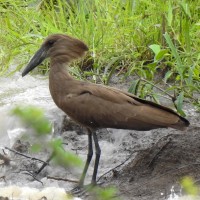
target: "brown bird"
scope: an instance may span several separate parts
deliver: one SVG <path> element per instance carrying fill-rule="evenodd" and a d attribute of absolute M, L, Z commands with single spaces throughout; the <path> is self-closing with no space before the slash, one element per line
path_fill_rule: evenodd
<path fill-rule="evenodd" d="M 96 155 L 94 169 L 91 184 L 96 184 L 96 179 L 98 168 L 101 151 L 98 142 L 97 136 L 95 130 L 102 128 L 130 129 L 134 130 L 143 131 L 160 128 L 167 128 L 169 127 L 180 130 L 185 130 L 189 125 L 189 121 L 179 115 L 171 109 L 160 105 L 153 102 L 141 99 L 131 94 L 115 88 L 105 86 L 82 81 L 76 80 L 69 74 L 65 67 L 73 60 L 83 56 L 88 49 L 88 47 L 81 41 L 72 37 L 62 34 L 53 34 L 46 39 L 24 70 L 22 76 L 27 74 L 37 66 L 46 58 L 50 58 L 49 86 L 51 95 L 56 105 L 75 121 L 86 128 L 88 132 L 88 153 L 86 163 L 78 184 L 81 188 L 83 186 L 85 177 L 93 154 L 92 138 L 93 138 L 96 152 Z"/>

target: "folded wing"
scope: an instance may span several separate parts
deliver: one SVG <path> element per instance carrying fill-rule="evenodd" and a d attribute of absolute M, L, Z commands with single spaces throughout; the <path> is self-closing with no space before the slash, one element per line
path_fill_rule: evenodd
<path fill-rule="evenodd" d="M 95 128 L 113 128 L 124 129 L 145 130 L 149 130 L 159 128 L 171 127 L 176 129 L 183 130 L 189 125 L 189 122 L 184 118 L 178 115 L 177 113 L 170 109 L 152 102 L 140 99 L 131 94 L 124 92 L 120 90 L 100 85 L 89 84 L 84 86 L 84 88 L 77 93 L 73 94 L 69 94 L 65 97 L 61 108 L 65 112 L 72 118 L 80 123 L 85 126 Z"/>

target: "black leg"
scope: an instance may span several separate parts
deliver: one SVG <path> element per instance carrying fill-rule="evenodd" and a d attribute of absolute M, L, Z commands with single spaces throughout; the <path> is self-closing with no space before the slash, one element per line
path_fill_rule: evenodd
<path fill-rule="evenodd" d="M 101 150 L 99 145 L 98 140 L 96 133 L 97 132 L 94 132 L 92 133 L 95 146 L 96 154 L 94 169 L 92 178 L 92 182 L 90 182 L 94 185 L 96 184 L 96 180 L 98 169 L 99 162 L 101 153 Z"/>
<path fill-rule="evenodd" d="M 73 195 L 82 194 L 84 193 L 91 188 L 91 186 L 97 185 L 96 184 L 96 180 L 98 168 L 100 157 L 101 151 L 100 147 L 98 143 L 98 139 L 95 132 L 92 132 L 89 128 L 88 130 L 88 144 L 89 142 L 88 149 L 88 153 L 86 163 L 82 174 L 79 182 L 78 186 L 71 190 L 71 192 Z M 92 138 L 92 136 L 94 141 L 96 154 L 94 169 L 92 178 L 91 185 L 87 186 L 88 187 L 83 187 L 85 177 L 91 160 L 93 155 Z"/>
<path fill-rule="evenodd" d="M 83 186 L 85 177 L 89 166 L 91 160 L 93 155 L 92 139 L 92 133 L 89 129 L 88 132 L 88 153 L 87 158 L 84 169 L 83 171 L 79 182 L 79 186 Z"/>

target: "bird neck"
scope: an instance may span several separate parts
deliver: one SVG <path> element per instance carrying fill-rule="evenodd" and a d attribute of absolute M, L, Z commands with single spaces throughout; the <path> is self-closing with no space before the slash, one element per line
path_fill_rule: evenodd
<path fill-rule="evenodd" d="M 51 63 L 49 75 L 49 87 L 51 95 L 54 101 L 57 105 L 59 107 L 62 97 L 68 93 L 70 88 L 69 87 L 70 83 L 69 85 L 68 83 L 74 80 L 73 78 L 68 72 L 66 68 L 66 64 L 56 63 Z"/>
<path fill-rule="evenodd" d="M 64 79 L 63 78 L 66 80 L 71 80 L 74 78 L 68 73 L 67 69 L 67 65 L 69 64 L 65 63 L 57 63 L 59 62 L 55 63 L 51 62 L 50 65 L 50 71 L 49 75 L 50 80 L 55 81 L 53 82 L 59 81 L 60 84 L 59 78 L 60 78 Z"/>

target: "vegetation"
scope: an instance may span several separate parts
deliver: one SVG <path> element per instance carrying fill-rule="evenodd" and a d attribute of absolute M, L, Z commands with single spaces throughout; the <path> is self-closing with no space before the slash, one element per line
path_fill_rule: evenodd
<path fill-rule="evenodd" d="M 12 111 L 12 115 L 14 115 L 20 118 L 22 122 L 32 130 L 33 134 L 31 134 L 34 139 L 34 144 L 31 144 L 31 150 L 35 152 L 37 152 L 46 149 L 44 148 L 49 148 L 54 154 L 54 161 L 58 164 L 64 166 L 80 166 L 82 165 L 82 161 L 76 155 L 69 152 L 64 151 L 63 146 L 62 148 L 63 142 L 61 139 L 56 139 L 54 138 L 50 140 L 48 136 L 52 133 L 52 126 L 48 119 L 44 116 L 44 113 L 42 109 L 31 106 L 28 106 L 24 107 L 15 107 Z"/>
<path fill-rule="evenodd" d="M 193 196 L 194 197 L 198 197 L 199 191 L 199 189 L 197 185 L 196 185 L 194 180 L 192 180 L 194 179 L 188 176 L 187 176 L 183 178 L 181 182 L 181 184 L 183 188 L 187 195 Z"/>
<path fill-rule="evenodd" d="M 47 148 L 49 148 L 53 153 L 53 160 L 59 165 L 65 167 L 78 167 L 83 166 L 83 163 L 81 159 L 76 155 L 68 151 L 65 151 L 63 147 L 63 143 L 62 139 L 54 139 L 56 138 L 51 139 L 48 137 L 51 133 L 52 132 L 52 128 L 51 123 L 47 119 L 44 114 L 43 110 L 40 109 L 36 107 L 30 106 L 22 107 L 17 107 L 13 108 L 11 114 L 18 117 L 27 127 L 28 125 L 29 131 L 31 128 L 33 134 L 29 134 L 25 136 L 28 137 L 30 136 L 35 138 L 29 139 L 29 140 L 33 142 L 34 141 L 35 142 L 31 144 L 31 148 L 32 152 L 36 152 L 41 151 Z M 100 200 L 120 200 L 117 196 L 117 191 L 116 189 L 112 187 L 103 188 L 96 186 L 98 187 L 94 187 L 88 188 L 90 192 L 94 195 L 95 199 Z M 46 135 L 47 137 L 48 138 L 44 138 Z"/>
<path fill-rule="evenodd" d="M 174 101 L 178 110 L 183 116 L 182 105 L 183 100 L 189 101 L 200 107 L 199 93 L 200 91 L 200 40 L 199 36 L 200 32 L 199 28 L 200 24 L 199 17 L 200 9 L 198 0 L 169 0 L 165 1 L 155 0 L 88 0 L 28 0 L 24 1 L 16 0 L 1 0 L 0 7 L 1 16 L 0 21 L 1 25 L 0 50 L 0 74 L 10 74 L 9 66 L 14 63 L 16 67 L 12 73 L 21 69 L 27 62 L 47 35 L 54 33 L 66 33 L 83 40 L 90 46 L 90 52 L 84 62 L 79 63 L 80 68 L 71 68 L 72 72 L 79 78 L 93 77 L 93 80 L 108 84 L 111 77 L 114 73 L 118 75 L 122 74 L 123 79 L 129 76 L 133 76 L 133 81 L 129 90 L 131 92 L 141 96 L 143 98 L 152 98 L 157 102 L 159 95 L 169 98 Z M 40 67 L 40 72 L 45 73 L 48 71 L 48 64 Z"/>

